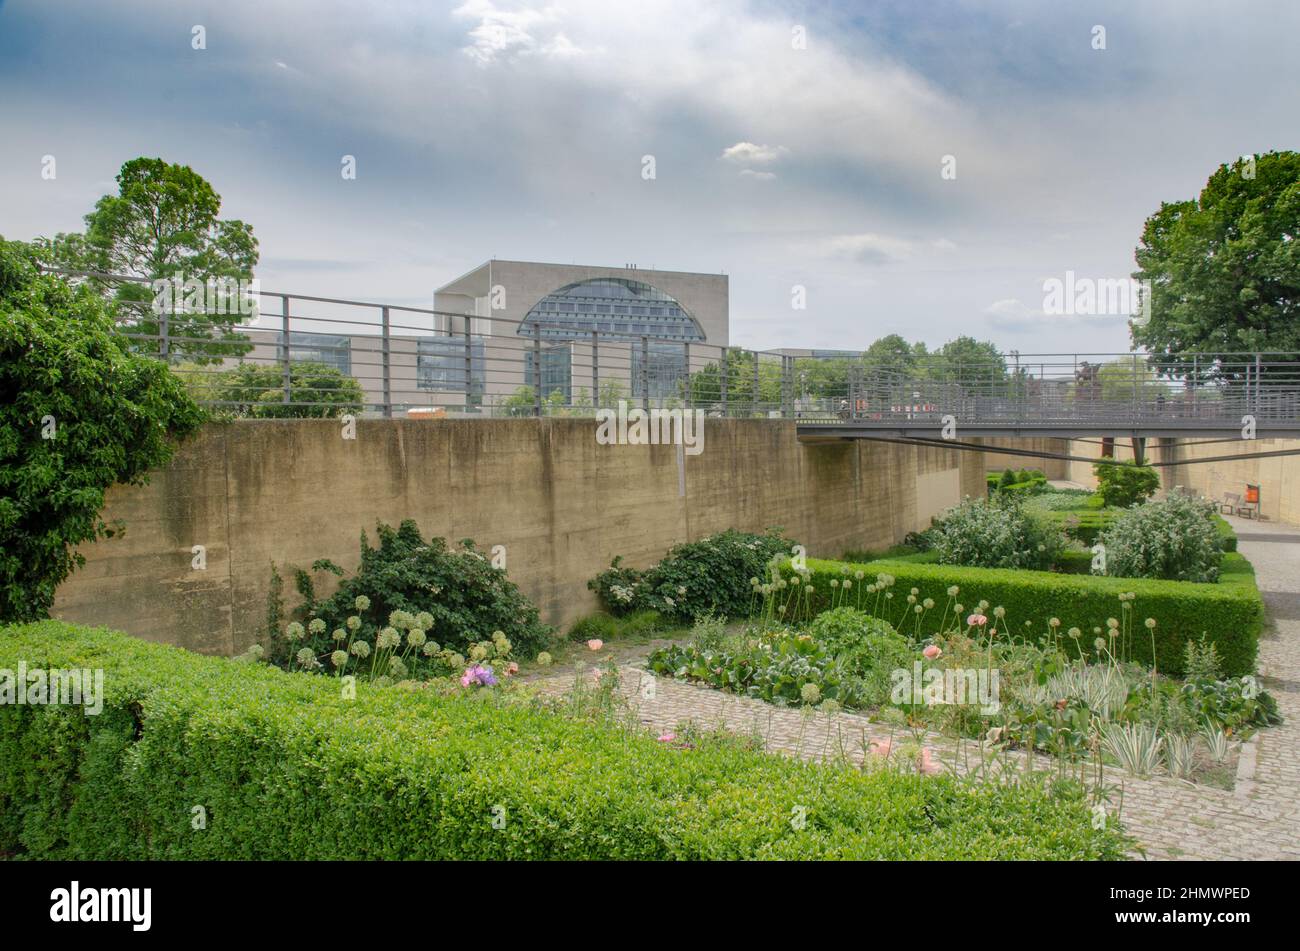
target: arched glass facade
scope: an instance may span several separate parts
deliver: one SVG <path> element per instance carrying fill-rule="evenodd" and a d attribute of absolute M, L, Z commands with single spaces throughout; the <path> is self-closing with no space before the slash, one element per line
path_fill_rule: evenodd
<path fill-rule="evenodd" d="M 598 278 L 569 284 L 545 296 L 528 313 L 517 331 L 521 336 L 532 336 L 537 325 L 543 337 L 571 339 L 590 334 L 594 330 L 605 336 L 629 339 L 643 336 L 686 342 L 705 341 L 705 336 L 696 320 L 672 297 L 643 282 L 620 278 Z"/>

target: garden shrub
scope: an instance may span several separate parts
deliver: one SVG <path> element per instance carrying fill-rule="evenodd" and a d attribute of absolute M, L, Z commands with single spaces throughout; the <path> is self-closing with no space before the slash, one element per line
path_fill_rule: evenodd
<path fill-rule="evenodd" d="M 1237 677 L 1254 672 L 1259 636 L 1263 621 L 1263 605 L 1250 563 L 1239 554 L 1224 555 L 1217 584 L 1080 575 L 1022 570 L 972 568 L 894 560 L 856 565 L 809 559 L 811 589 L 804 587 L 803 612 L 814 615 L 832 606 L 833 590 L 829 582 L 845 577 L 845 568 L 867 580 L 855 581 L 851 596 L 838 595 L 839 601 L 854 607 L 869 607 L 867 584 L 882 572 L 895 578 L 894 591 L 903 592 L 891 602 L 886 619 L 898 624 L 909 609 L 902 596 L 912 587 L 918 588 L 920 598 L 930 597 L 943 607 L 949 586 L 959 587 L 957 598 L 969 610 L 982 599 L 1004 608 L 1013 631 L 1030 620 L 1036 638 L 1054 616 L 1062 621 L 1061 632 L 1075 625 L 1085 632 L 1084 641 L 1090 642 L 1093 627 L 1104 627 L 1108 618 L 1122 616 L 1120 593 L 1135 592 L 1132 610 L 1138 619 L 1155 618 L 1158 626 L 1152 631 L 1142 628 L 1132 641 L 1131 658 L 1149 666 L 1152 661 L 1152 639 L 1159 671 L 1175 676 L 1183 672 L 1186 641 L 1203 637 L 1216 644 L 1226 676 Z M 933 611 L 921 625 L 921 636 L 937 630 L 940 611 Z M 1077 645 L 1065 643 L 1061 646 L 1075 653 Z M 912 634 L 911 621 L 905 631 Z"/>
<path fill-rule="evenodd" d="M 887 703 L 893 685 L 891 675 L 895 669 L 909 668 L 916 655 L 906 638 L 899 634 L 887 621 L 851 607 L 842 607 L 818 614 L 808 626 L 809 634 L 833 655 L 849 664 L 854 673 L 862 680 L 862 696 L 865 706 L 878 706 Z"/>
<path fill-rule="evenodd" d="M 1151 497 L 1160 486 L 1159 474 L 1152 467 L 1124 461 L 1107 460 L 1094 463 L 1093 470 L 1098 480 L 1098 493 L 1104 505 L 1125 508 L 1144 501 Z"/>
<path fill-rule="evenodd" d="M 100 517 L 106 489 L 117 483 L 143 484 L 151 471 L 169 461 L 177 441 L 195 432 L 205 416 L 162 362 L 137 354 L 116 327 L 109 306 L 85 284 L 75 289 L 53 275 L 41 275 L 23 246 L 0 239 L 0 622 L 38 619 L 48 615 L 57 587 L 85 558 L 74 551 L 77 545 L 115 534 L 121 527 L 107 525 Z"/>
<path fill-rule="evenodd" d="M 355 699 L 346 699 L 332 679 L 291 674 L 263 665 L 237 664 L 107 632 L 48 622 L 6 630 L 0 638 L 0 667 L 103 668 L 107 697 L 99 717 L 68 707 L 0 705 L 0 851 L 28 859 L 128 860 L 533 859 L 1122 859 L 1130 842 L 1114 826 L 1094 830 L 1085 795 L 1069 783 L 1048 791 L 1042 779 L 978 784 L 946 776 L 903 775 L 887 769 L 868 773 L 765 754 L 722 739 L 685 750 L 609 725 L 559 716 L 485 692 L 358 687 Z M 206 806 L 207 828 L 197 832 L 191 825 L 194 804 Z M 806 810 L 807 824 L 797 830 L 789 820 L 795 805 Z M 509 819 L 498 831 L 488 825 L 498 805 Z"/>
<path fill-rule="evenodd" d="M 493 635 L 501 631 L 514 654 L 532 657 L 550 643 L 551 631 L 539 621 L 538 611 L 500 569 L 496 568 L 466 539 L 459 550 L 450 550 L 442 537 L 424 541 L 414 520 L 404 520 L 397 530 L 381 523 L 377 526 L 378 546 L 370 547 L 363 532 L 360 565 L 355 575 L 342 581 L 333 597 L 318 602 L 310 586 L 298 586 L 306 599 L 297 614 L 308 623 L 302 642 L 290 645 L 294 651 L 309 648 L 320 658 L 328 658 L 340 645 L 336 632 L 368 644 L 370 652 L 376 650 L 380 635 L 388 628 L 404 629 L 393 621 L 393 612 L 403 612 L 407 617 L 423 615 L 425 642 L 470 659 L 475 646 L 502 640 Z M 405 660 L 410 675 L 445 672 L 447 654 L 438 658 L 421 650 Z M 333 568 L 328 562 L 316 562 L 315 568 Z M 279 661 L 288 653 L 272 654 Z"/>
<path fill-rule="evenodd" d="M 754 601 L 749 579 L 765 576 L 772 557 L 790 554 L 792 542 L 775 530 L 762 535 L 728 530 L 699 540 L 675 545 L 656 566 L 644 572 L 621 567 L 621 557 L 615 558 L 611 567 L 587 583 L 611 613 L 616 615 L 647 608 L 654 609 L 668 618 L 687 623 L 709 614 L 734 618 L 748 616 Z"/>
<path fill-rule="evenodd" d="M 1047 569 L 1062 546 L 1061 535 L 1017 500 L 1001 495 L 989 500 L 968 498 L 943 514 L 933 533 L 933 546 L 941 563 L 974 567 L 1020 568 Z"/>
<path fill-rule="evenodd" d="M 1105 546 L 1106 574 L 1119 577 L 1152 578 L 1198 582 L 1212 582 L 1217 580 L 1223 553 L 1222 537 L 1215 521 L 1213 504 L 1176 491 L 1163 500 L 1149 502 L 1122 512 L 1100 536 L 1100 543 Z"/>
<path fill-rule="evenodd" d="M 586 587 L 595 592 L 600 601 L 613 616 L 621 616 L 637 610 L 643 603 L 644 592 L 640 585 L 644 573 L 636 569 L 622 566 L 623 556 L 619 555 L 612 560 L 610 566 L 588 582 Z"/>

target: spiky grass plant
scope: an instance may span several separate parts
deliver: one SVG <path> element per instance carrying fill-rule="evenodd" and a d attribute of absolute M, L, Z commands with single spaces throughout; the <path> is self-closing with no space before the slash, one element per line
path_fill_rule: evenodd
<path fill-rule="evenodd" d="M 1140 778 L 1149 777 L 1160 763 L 1163 740 L 1154 725 L 1144 723 L 1122 724 L 1111 723 L 1104 726 L 1101 731 L 1103 749 L 1126 771 Z"/>
<path fill-rule="evenodd" d="M 1194 770 L 1196 744 L 1195 737 L 1173 733 L 1169 733 L 1163 738 L 1164 744 L 1165 764 L 1171 776 L 1180 779 L 1190 779 Z"/>

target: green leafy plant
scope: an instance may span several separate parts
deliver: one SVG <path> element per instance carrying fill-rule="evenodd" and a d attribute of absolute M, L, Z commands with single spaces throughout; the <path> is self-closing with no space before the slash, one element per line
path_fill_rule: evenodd
<path fill-rule="evenodd" d="M 619 617 L 645 607 L 645 590 L 641 585 L 644 572 L 622 565 L 623 556 L 615 556 L 611 562 L 610 567 L 588 581 L 587 587 L 594 592 L 610 614 Z"/>
<path fill-rule="evenodd" d="M 1153 578 L 1197 582 L 1213 582 L 1218 579 L 1223 555 L 1223 542 L 1215 521 L 1213 504 L 1176 491 L 1163 500 L 1149 502 L 1125 511 L 1099 536 L 1106 553 L 1106 574 L 1129 578 Z"/>
<path fill-rule="evenodd" d="M 117 483 L 141 484 L 170 459 L 178 441 L 195 432 L 205 416 L 164 364 L 136 353 L 115 326 L 106 302 L 85 285 L 75 289 L 54 276 L 38 274 L 30 248 L 0 239 L 0 621 L 32 620 L 48 615 L 57 587 L 84 559 L 74 547 L 119 531 L 100 519 L 105 490 Z"/>
<path fill-rule="evenodd" d="M 245 363 L 229 370 L 216 371 L 193 367 L 178 367 L 175 372 L 185 380 L 187 388 L 195 399 L 213 406 L 214 410 L 237 417 L 256 418 L 336 418 L 347 413 L 359 414 L 365 406 L 365 394 L 359 382 L 334 367 L 311 361 L 291 361 L 290 366 L 290 402 L 284 402 L 284 371 L 280 365 Z"/>
<path fill-rule="evenodd" d="M 1125 461 L 1105 460 L 1093 464 L 1093 471 L 1098 480 L 1098 492 L 1105 505 L 1126 508 L 1149 499 L 1160 486 L 1159 474 L 1151 467 Z"/>
<path fill-rule="evenodd" d="M 1202 635 L 1200 642 L 1189 639 L 1185 646 L 1184 676 L 1190 681 L 1215 681 L 1221 678 L 1223 665 L 1214 642 L 1206 640 L 1206 635 Z"/>
<path fill-rule="evenodd" d="M 733 618 L 747 617 L 755 607 L 750 579 L 765 576 L 772 558 L 790 553 L 792 542 L 775 530 L 762 535 L 729 530 L 697 540 L 674 546 L 656 566 L 644 572 L 621 567 L 621 558 L 614 558 L 611 567 L 587 583 L 611 613 L 616 615 L 646 608 L 654 609 L 666 617 L 688 623 L 709 614 Z"/>
<path fill-rule="evenodd" d="M 1017 500 L 1002 494 L 992 499 L 967 499 L 945 513 L 933 532 L 933 548 L 942 564 L 974 567 L 1048 569 L 1064 543 L 1061 534 Z"/>
<path fill-rule="evenodd" d="M 392 641 L 392 631 L 403 636 L 399 652 L 409 675 L 445 673 L 455 656 L 476 663 L 475 649 L 503 640 L 493 635 L 500 631 L 509 648 L 499 652 L 531 657 L 550 643 L 551 631 L 540 622 L 537 610 L 500 569 L 496 568 L 466 539 L 459 549 L 450 549 L 441 537 L 424 540 L 414 520 L 404 520 L 396 530 L 382 523 L 377 527 L 378 544 L 371 548 L 363 533 L 360 565 L 354 577 L 343 579 L 334 595 L 323 601 L 305 600 L 296 614 L 306 624 L 305 633 L 294 644 L 295 655 L 307 648 L 322 664 L 340 648 L 356 656 L 357 645 L 366 644 L 366 658 L 385 649 L 380 640 Z M 409 650 L 409 631 L 420 630 L 425 637 L 418 650 Z"/>

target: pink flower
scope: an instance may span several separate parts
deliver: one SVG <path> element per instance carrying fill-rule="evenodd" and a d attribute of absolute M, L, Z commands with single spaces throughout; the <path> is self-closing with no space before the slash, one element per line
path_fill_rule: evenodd
<path fill-rule="evenodd" d="M 504 676 L 511 676 L 517 673 L 519 669 L 517 662 L 511 661 L 506 667 L 504 671 Z"/>
<path fill-rule="evenodd" d="M 919 771 L 923 774 L 928 775 L 938 774 L 941 770 L 940 765 L 932 759 L 932 751 L 928 748 L 923 748 L 920 755 Z"/>
<path fill-rule="evenodd" d="M 473 672 L 469 669 L 467 669 L 460 679 L 461 686 L 468 687 L 475 679 Z"/>
<path fill-rule="evenodd" d="M 591 639 L 586 642 L 586 646 L 593 651 L 599 651 L 603 646 L 603 641 L 600 639 Z"/>
<path fill-rule="evenodd" d="M 936 645 L 929 645 L 922 652 L 924 657 L 932 661 L 942 655 L 942 650 Z"/>
<path fill-rule="evenodd" d="M 987 616 L 980 614 L 972 614 L 968 616 L 967 621 L 968 626 L 984 626 L 987 622 Z"/>
<path fill-rule="evenodd" d="M 673 742 L 676 738 L 676 734 L 671 732 L 665 732 L 657 738 L 659 742 L 664 742 L 668 743 Z"/>

